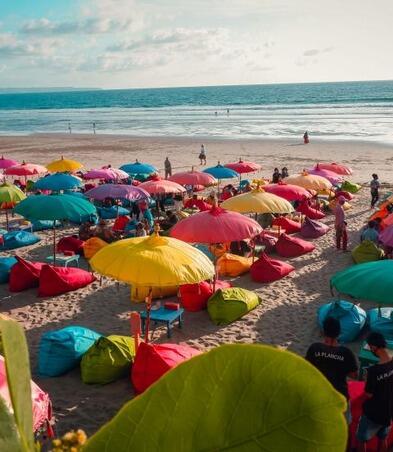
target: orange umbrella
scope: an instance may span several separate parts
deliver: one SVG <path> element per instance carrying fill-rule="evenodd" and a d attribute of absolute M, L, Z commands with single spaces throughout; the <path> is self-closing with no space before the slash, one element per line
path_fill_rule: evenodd
<path fill-rule="evenodd" d="M 162 179 L 157 180 L 151 180 L 143 183 L 138 186 L 146 191 L 151 195 L 156 194 L 181 194 L 186 191 L 184 187 L 175 182 L 168 180 Z"/>

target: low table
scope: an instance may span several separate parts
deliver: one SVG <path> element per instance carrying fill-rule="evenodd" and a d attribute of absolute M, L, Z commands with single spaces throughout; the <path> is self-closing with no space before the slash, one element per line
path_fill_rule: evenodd
<path fill-rule="evenodd" d="M 74 263 L 78 268 L 79 266 L 79 257 L 81 257 L 77 254 L 71 255 L 70 256 L 61 254 L 56 254 L 56 258 L 55 260 L 53 255 L 46 257 L 45 260 L 47 263 L 54 264 L 54 262 L 59 266 L 67 267 L 71 264 Z"/>
<path fill-rule="evenodd" d="M 170 338 L 171 336 L 171 328 L 177 320 L 179 328 L 182 328 L 184 308 L 180 308 L 177 310 L 172 310 L 166 309 L 163 307 L 158 308 L 160 309 L 150 311 L 150 321 L 155 323 L 165 323 L 167 330 L 167 337 Z M 145 325 L 147 316 L 147 312 L 143 311 L 139 314 L 141 315 L 142 329 L 143 334 L 145 330 Z"/>
<path fill-rule="evenodd" d="M 366 340 L 362 344 L 362 345 L 358 355 L 359 363 L 359 378 L 363 380 L 364 372 L 366 368 L 378 363 L 379 361 L 378 357 L 377 357 L 369 350 Z M 387 341 L 387 347 L 389 355 L 393 358 L 393 341 Z"/>

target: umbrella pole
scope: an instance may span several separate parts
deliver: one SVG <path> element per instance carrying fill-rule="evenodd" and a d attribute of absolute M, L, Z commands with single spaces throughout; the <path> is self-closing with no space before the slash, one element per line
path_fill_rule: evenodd
<path fill-rule="evenodd" d="M 149 336 L 150 318 L 151 309 L 152 299 L 152 288 L 151 290 L 150 288 L 149 293 L 145 300 L 146 304 L 146 315 L 145 334 L 145 342 L 148 343 L 149 341 L 149 339 L 148 334 Z"/>
<path fill-rule="evenodd" d="M 5 210 L 6 222 L 6 228 L 8 232 L 9 229 L 9 222 L 8 213 L 8 209 Z"/>
<path fill-rule="evenodd" d="M 131 333 L 134 337 L 134 341 L 135 353 L 137 352 L 139 346 L 141 331 L 141 320 L 140 315 L 138 312 L 134 311 L 130 313 L 130 319 Z"/>
<path fill-rule="evenodd" d="M 53 265 L 56 266 L 56 227 L 55 229 L 56 224 L 54 220 L 53 229 Z"/>

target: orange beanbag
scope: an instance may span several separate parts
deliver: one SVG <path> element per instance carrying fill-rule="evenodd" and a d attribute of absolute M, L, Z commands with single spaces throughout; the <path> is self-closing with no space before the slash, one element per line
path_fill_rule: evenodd
<path fill-rule="evenodd" d="M 9 290 L 12 292 L 19 292 L 35 287 L 39 286 L 39 280 L 41 269 L 44 264 L 39 262 L 30 262 L 16 256 L 18 262 L 11 268 L 9 282 Z"/>
<path fill-rule="evenodd" d="M 83 247 L 84 255 L 86 259 L 90 259 L 102 248 L 107 245 L 108 245 L 108 243 L 101 239 L 97 237 L 93 237 L 89 239 L 83 244 Z"/>
<path fill-rule="evenodd" d="M 250 268 L 252 264 L 252 258 L 243 257 L 229 253 L 226 253 L 220 257 L 217 262 L 217 271 L 219 275 L 235 277 L 247 272 Z"/>

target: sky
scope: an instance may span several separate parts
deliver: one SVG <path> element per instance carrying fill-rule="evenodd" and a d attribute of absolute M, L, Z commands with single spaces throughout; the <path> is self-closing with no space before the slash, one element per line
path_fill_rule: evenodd
<path fill-rule="evenodd" d="M 57 87 L 62 86 L 111 88 L 126 88 L 306 82 L 393 79 L 393 30 L 390 23 L 393 13 L 393 0 L 343 0 L 62 0 L 0 0 L 0 88 L 19 87 Z"/>

